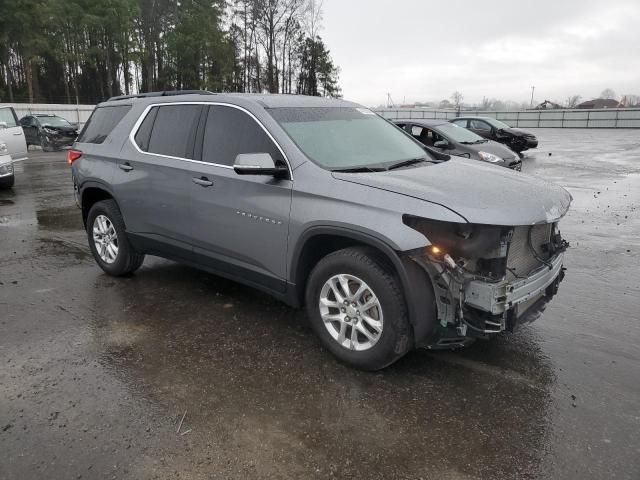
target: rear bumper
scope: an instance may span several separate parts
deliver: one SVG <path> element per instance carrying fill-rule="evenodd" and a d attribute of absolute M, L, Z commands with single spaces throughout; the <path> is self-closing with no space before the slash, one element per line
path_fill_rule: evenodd
<path fill-rule="evenodd" d="M 525 138 L 527 148 L 537 148 L 538 144 L 538 140 L 535 138 Z"/>

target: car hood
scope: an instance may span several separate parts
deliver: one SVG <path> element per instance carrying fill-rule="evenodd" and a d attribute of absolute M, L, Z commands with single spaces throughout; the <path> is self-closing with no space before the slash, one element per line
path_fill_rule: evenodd
<path fill-rule="evenodd" d="M 515 136 L 533 136 L 532 134 L 526 131 L 516 128 L 511 127 L 509 128 L 501 129 L 502 132 L 505 132 Z"/>
<path fill-rule="evenodd" d="M 438 164 L 382 172 L 362 173 L 346 173 L 332 172 L 335 179 L 393 192 L 443 206 L 457 213 L 470 223 L 496 225 L 513 226 L 555 222 L 566 214 L 572 199 L 571 195 L 562 187 L 528 175 L 476 161 L 452 157 L 452 159 Z"/>
<path fill-rule="evenodd" d="M 504 159 L 512 159 L 518 155 L 500 143 L 490 140 L 484 143 L 472 144 L 462 144 L 466 147 L 476 152 L 480 152 L 480 151 L 493 154 L 498 156 Z"/>

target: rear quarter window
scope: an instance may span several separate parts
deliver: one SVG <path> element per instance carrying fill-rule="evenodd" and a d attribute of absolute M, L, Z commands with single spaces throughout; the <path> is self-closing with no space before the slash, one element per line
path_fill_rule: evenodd
<path fill-rule="evenodd" d="M 99 107 L 95 109 L 81 133 L 78 139 L 78 143 L 85 143 L 102 144 L 117 125 L 131 109 L 131 105 L 120 105 L 116 106 L 109 106 Z"/>

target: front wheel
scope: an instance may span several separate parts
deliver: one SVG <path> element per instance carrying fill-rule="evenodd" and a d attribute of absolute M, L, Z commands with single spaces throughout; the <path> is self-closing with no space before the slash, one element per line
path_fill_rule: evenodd
<path fill-rule="evenodd" d="M 393 272 L 374 250 L 366 248 L 349 248 L 332 253 L 321 260 L 312 271 L 306 287 L 306 308 L 313 328 L 326 348 L 342 361 L 357 368 L 373 371 L 381 369 L 396 361 L 408 352 L 412 344 L 412 335 L 403 294 L 398 281 Z"/>
<path fill-rule="evenodd" d="M 509 144 L 510 149 L 519 154 L 525 150 L 527 149 L 526 142 L 527 141 L 521 138 L 513 138 Z"/>
<path fill-rule="evenodd" d="M 53 147 L 51 145 L 49 141 L 45 136 L 41 136 L 40 139 L 40 145 L 42 149 L 42 151 L 46 152 L 50 152 L 53 151 Z"/>
<path fill-rule="evenodd" d="M 114 276 L 123 276 L 132 273 L 140 267 L 144 260 L 144 254 L 136 252 L 127 237 L 123 219 L 115 200 L 104 200 L 93 205 L 89 211 L 87 218 L 87 234 L 91 251 L 98 265 L 107 273 Z"/>

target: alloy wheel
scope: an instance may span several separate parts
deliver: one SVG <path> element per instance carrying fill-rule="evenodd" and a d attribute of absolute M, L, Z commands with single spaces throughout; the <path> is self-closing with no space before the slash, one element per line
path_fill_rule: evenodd
<path fill-rule="evenodd" d="M 112 264 L 116 260 L 118 253 L 118 237 L 114 226 L 110 219 L 104 215 L 98 215 L 95 219 L 93 225 L 93 238 L 95 247 L 98 254 L 103 261 L 108 264 Z"/>
<path fill-rule="evenodd" d="M 320 293 L 319 305 L 321 317 L 325 327 L 333 339 L 346 349 L 360 351 L 368 350 L 373 347 L 381 337 L 383 329 L 383 313 L 379 299 L 370 287 L 362 280 L 356 276 L 345 274 L 332 276 L 323 286 Z"/>

